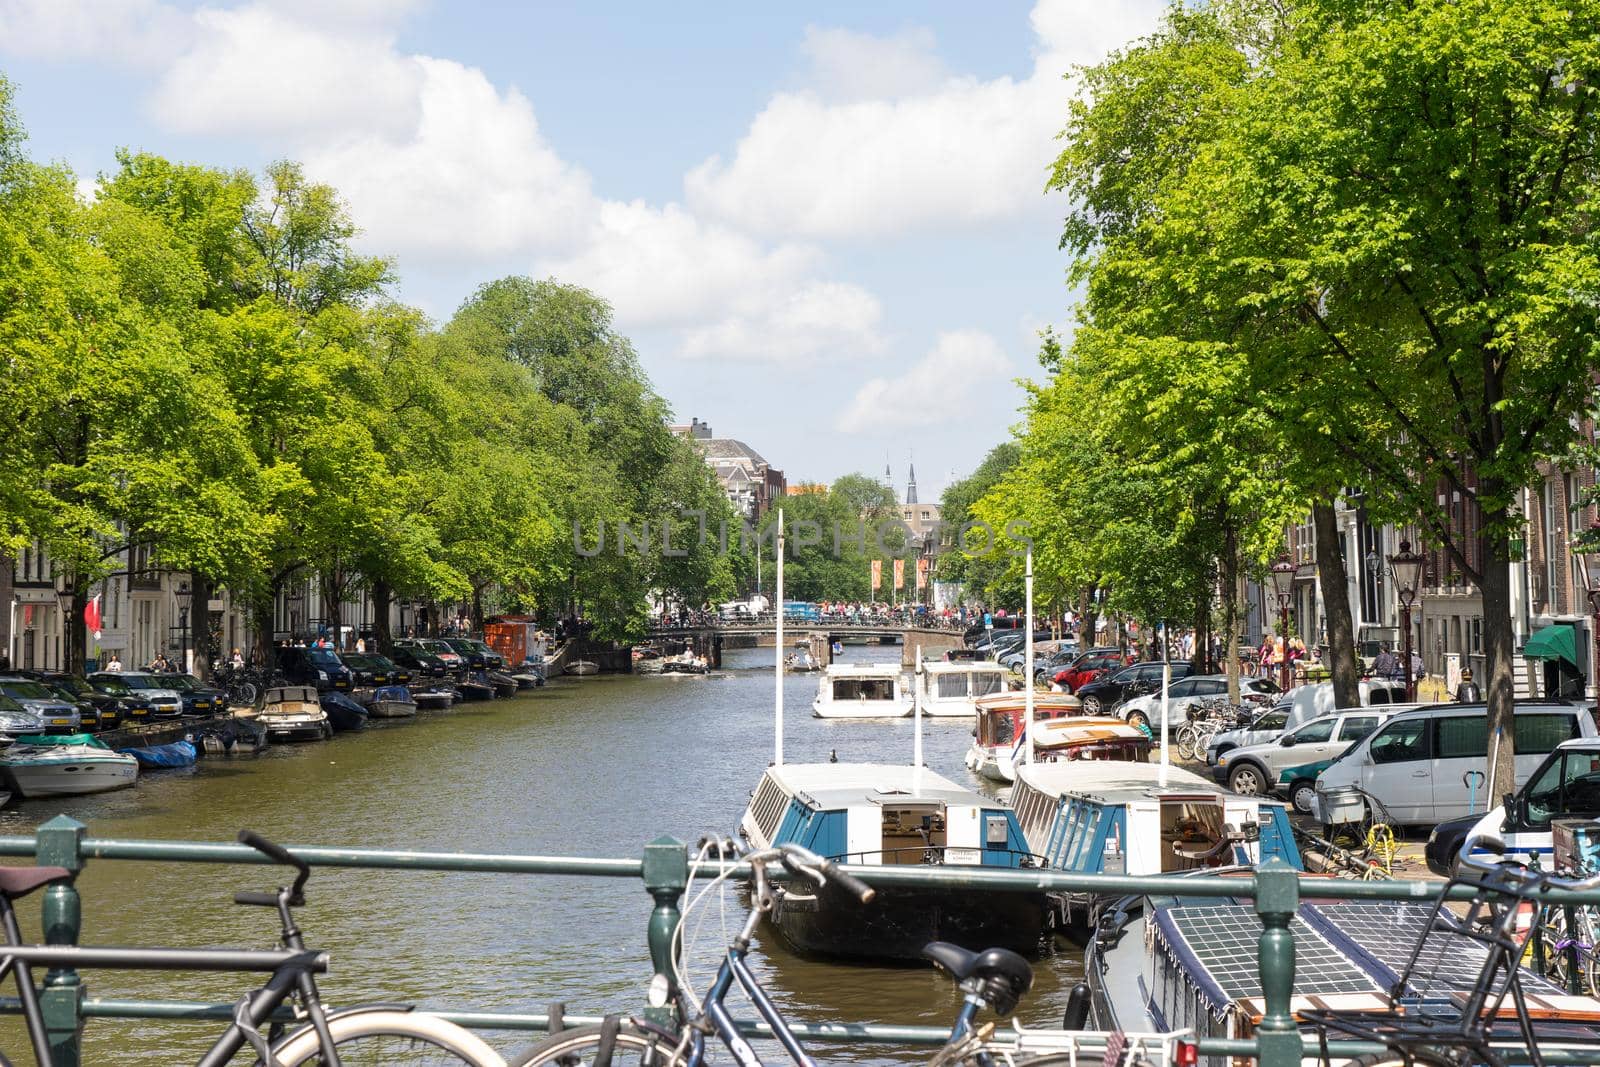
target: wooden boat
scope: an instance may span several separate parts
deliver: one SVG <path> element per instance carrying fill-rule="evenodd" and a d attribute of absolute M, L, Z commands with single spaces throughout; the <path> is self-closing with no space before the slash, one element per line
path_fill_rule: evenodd
<path fill-rule="evenodd" d="M 1071 694 L 1036 693 L 1034 703 L 1034 761 L 1085 758 L 1142 762 L 1148 759 L 1150 740 L 1147 734 L 1116 718 L 1083 716 L 1081 702 Z M 965 757 L 966 766 L 981 777 L 998 782 L 1010 782 L 1015 780 L 1014 762 L 1024 757 L 1026 696 L 1024 692 L 995 693 L 978 699 L 974 740 Z"/>
<path fill-rule="evenodd" d="M 59 744 L 38 744 L 19 742 L 0 752 L 0 773 L 12 791 L 25 798 L 72 796 L 113 790 L 132 786 L 138 777 L 139 764 L 134 756 L 114 752 L 101 742 L 89 738 L 81 743 Z"/>
<path fill-rule="evenodd" d="M 631 659 L 633 672 L 637 674 L 661 674 L 665 663 L 665 659 L 659 650 L 649 646 L 641 646 L 632 650 Z"/>
<path fill-rule="evenodd" d="M 521 687 L 520 683 L 510 675 L 496 671 L 489 671 L 486 675 L 488 682 L 494 690 L 496 696 L 504 698 L 514 696 Z"/>
<path fill-rule="evenodd" d="M 1008 671 L 997 663 L 986 661 L 963 661 L 945 662 L 924 662 L 917 673 L 916 683 L 920 690 L 923 714 L 935 717 L 952 717 L 971 721 L 977 713 L 977 700 L 982 697 L 1004 692 Z"/>
<path fill-rule="evenodd" d="M 256 717 L 272 741 L 305 740 L 326 740 L 332 736 L 332 726 L 321 706 L 317 690 L 311 686 L 289 686 L 268 689 L 264 694 L 263 705 Z"/>
<path fill-rule="evenodd" d="M 813 715 L 823 718 L 902 718 L 912 714 L 912 699 L 903 686 L 903 677 L 898 664 L 832 664 L 827 666 L 819 680 L 818 693 L 812 704 Z"/>
<path fill-rule="evenodd" d="M 408 689 L 403 686 L 385 686 L 375 689 L 371 702 L 366 705 L 368 713 L 372 718 L 389 719 L 414 717 L 417 711 L 417 704 Z"/>
<path fill-rule="evenodd" d="M 419 710 L 444 710 L 452 706 L 457 701 L 457 694 L 450 686 L 436 685 L 428 688 L 417 688 L 412 690 L 412 696 Z"/>
<path fill-rule="evenodd" d="M 599 673 L 599 665 L 591 661 L 579 659 L 568 664 L 565 669 L 565 674 L 576 676 L 591 676 Z"/>
<path fill-rule="evenodd" d="M 924 768 L 879 764 L 779 764 L 766 770 L 740 823 L 739 831 L 754 849 L 795 842 L 837 862 L 870 865 L 936 865 L 977 868 L 1018 868 L 1033 863 L 1014 813 L 994 798 L 972 792 Z M 830 886 L 819 890 L 789 882 L 780 889 L 772 920 L 782 938 L 798 952 L 860 960 L 917 961 L 926 942 L 945 939 L 975 950 L 998 946 L 1029 954 L 1037 953 L 1048 904 L 1042 891 L 881 887 L 873 903 L 861 907 Z"/>

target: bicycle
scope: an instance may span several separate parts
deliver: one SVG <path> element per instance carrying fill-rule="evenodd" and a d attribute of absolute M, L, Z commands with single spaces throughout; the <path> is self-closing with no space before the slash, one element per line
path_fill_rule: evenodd
<path fill-rule="evenodd" d="M 511 1061 L 511 1067 L 607 1067 L 619 1059 L 643 1067 L 704 1067 L 709 1039 L 717 1040 L 742 1067 L 761 1067 L 762 1061 L 739 1031 L 724 1001 L 737 982 L 795 1067 L 817 1067 L 745 961 L 757 926 L 775 907 L 767 864 L 780 863 L 793 878 L 809 880 L 820 888 L 830 882 L 865 905 L 874 895 L 873 888 L 805 849 L 791 844 L 741 855 L 731 838 L 704 840 L 692 866 L 684 911 L 674 936 L 671 983 L 661 976 L 651 982 L 650 1002 L 658 1008 L 674 1003 L 678 1025 L 664 1026 L 639 1018 L 608 1017 L 602 1024 L 558 1031 Z M 1113 1035 L 1067 1030 L 1030 1030 L 1019 1026 L 996 1034 L 993 1022 L 974 1027 L 979 1012 L 987 1008 L 1009 1015 L 1032 985 L 1032 969 L 1024 958 L 1004 948 L 976 952 L 936 941 L 924 948 L 924 955 L 955 978 L 965 998 L 948 1041 L 931 1060 L 934 1067 L 1053 1067 L 1060 1064 L 1111 1067 L 1161 1067 L 1193 1061 L 1196 1048 L 1187 1030 L 1171 1034 Z M 688 971 L 685 941 L 691 913 L 745 864 L 751 871 L 751 907 L 741 928 L 732 939 L 703 1000 L 696 999 Z M 710 860 L 720 871 L 698 894 L 691 894 L 694 874 Z"/>
<path fill-rule="evenodd" d="M 1600 1054 L 1600 1042 L 1593 1029 L 1561 1021 L 1549 1022 L 1536 1033 L 1521 965 L 1549 889 L 1600 890 L 1600 875 L 1583 879 L 1560 878 L 1514 862 L 1487 863 L 1471 858 L 1474 845 L 1504 853 L 1504 843 L 1487 834 L 1464 846 L 1456 873 L 1443 887 L 1403 970 L 1388 993 L 1392 1006 L 1386 1011 L 1359 1012 L 1305 1011 L 1300 1017 L 1316 1029 L 1326 1058 L 1328 1033 L 1384 1045 L 1390 1051 L 1360 1060 L 1370 1067 L 1463 1067 L 1467 1064 L 1504 1065 L 1508 1047 L 1520 1043 L 1529 1058 L 1515 1060 L 1543 1067 L 1545 1050 L 1578 1048 L 1590 1055 Z M 1443 978 L 1447 995 L 1433 993 L 1436 972 L 1450 969 L 1445 961 L 1467 958 L 1471 944 L 1484 947 L 1484 962 L 1467 990 L 1449 989 L 1449 977 Z M 1466 915 L 1458 917 L 1445 908 L 1452 888 L 1470 886 L 1474 894 Z M 1503 1024 L 1508 999 L 1515 1032 Z M 1526 923 L 1531 905 L 1535 921 Z"/>
<path fill-rule="evenodd" d="M 23 944 L 13 902 L 45 886 L 73 880 L 74 873 L 59 867 L 0 867 L 0 923 L 7 941 L 0 959 L 0 981 L 14 974 L 32 1052 L 39 1067 L 51 1067 L 52 1055 L 30 966 L 124 969 L 271 972 L 266 984 L 239 999 L 232 1022 L 199 1062 L 199 1067 L 223 1067 L 247 1046 L 256 1053 L 256 1067 L 357 1067 L 364 1064 L 454 1064 L 472 1067 L 506 1067 L 503 1058 L 474 1034 L 442 1018 L 395 1005 L 369 1005 L 330 1010 L 323 1005 L 314 976 L 328 971 L 328 954 L 306 948 L 292 912 L 305 903 L 304 890 L 311 866 L 278 845 L 246 829 L 237 840 L 298 873 L 292 884 L 272 892 L 237 892 L 236 904 L 276 908 L 281 923 L 280 950 L 103 948 Z M 278 1009 L 291 1001 L 301 1025 L 285 1036 L 282 1023 L 271 1021 Z M 2 1054 L 0 1067 L 11 1067 Z"/>

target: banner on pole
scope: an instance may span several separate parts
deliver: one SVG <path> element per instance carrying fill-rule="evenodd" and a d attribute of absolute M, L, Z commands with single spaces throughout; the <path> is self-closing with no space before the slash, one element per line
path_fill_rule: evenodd
<path fill-rule="evenodd" d="M 893 562 L 893 588 L 897 591 L 904 587 L 904 559 L 896 558 Z"/>
<path fill-rule="evenodd" d="M 916 560 L 916 588 L 920 590 L 924 589 L 928 584 L 928 576 L 930 559 L 923 557 Z"/>
<path fill-rule="evenodd" d="M 882 560 L 873 559 L 870 563 L 871 590 L 875 592 L 880 588 L 882 577 Z"/>

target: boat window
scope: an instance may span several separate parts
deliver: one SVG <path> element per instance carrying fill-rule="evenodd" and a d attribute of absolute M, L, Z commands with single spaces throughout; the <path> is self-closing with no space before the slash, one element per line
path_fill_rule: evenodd
<path fill-rule="evenodd" d="M 752 803 L 752 811 L 755 821 L 769 842 L 773 840 L 780 825 L 783 812 L 787 805 L 788 797 L 771 777 L 763 777 Z"/>
<path fill-rule="evenodd" d="M 840 678 L 833 681 L 833 699 L 841 701 L 854 700 L 890 701 L 894 700 L 894 684 L 892 679 L 884 678 Z"/>
<path fill-rule="evenodd" d="M 1008 743 L 1015 740 L 1016 729 L 1011 716 L 1006 713 L 1001 713 L 991 718 L 993 728 L 991 743 L 997 744 Z"/>
<path fill-rule="evenodd" d="M 968 676 L 961 673 L 942 673 L 935 676 L 935 696 L 939 698 L 960 698 L 968 695 Z"/>
<path fill-rule="evenodd" d="M 1001 691 L 1003 687 L 1003 678 L 998 672 L 988 671 L 971 675 L 970 694 L 975 697 L 987 695 Z"/>
<path fill-rule="evenodd" d="M 1514 719 L 1514 749 L 1518 755 L 1541 754 L 1553 752 L 1560 743 L 1578 735 L 1575 716 L 1566 713 L 1516 715 Z"/>
<path fill-rule="evenodd" d="M 1426 760 L 1430 758 L 1430 720 L 1425 717 L 1405 720 L 1393 721 L 1372 737 L 1368 750 L 1374 763 L 1385 764 Z M 1355 752 L 1355 745 L 1346 752 Z"/>

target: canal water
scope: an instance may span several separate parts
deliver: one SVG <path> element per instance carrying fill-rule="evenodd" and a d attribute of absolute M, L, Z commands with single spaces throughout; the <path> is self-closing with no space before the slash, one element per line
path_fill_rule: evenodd
<path fill-rule="evenodd" d="M 664 833 L 692 842 L 706 832 L 732 833 L 772 750 L 772 649 L 730 652 L 716 675 L 566 678 L 512 699 L 466 705 L 318 744 L 277 747 L 258 757 L 209 759 L 188 770 L 149 773 L 131 790 L 66 801 L 28 801 L 0 813 L 0 834 L 22 834 L 62 811 L 86 822 L 93 837 L 230 840 L 244 827 L 288 843 L 637 858 L 647 842 Z M 355 871 L 315 869 L 300 918 L 308 944 L 331 952 L 333 964 L 321 987 L 333 1005 L 385 1000 L 466 1009 L 537 1011 L 559 1000 L 574 1014 L 638 1011 L 651 975 L 645 930 L 652 902 L 637 880 Z M 236 889 L 269 889 L 283 881 L 271 867 L 91 861 L 81 878 L 84 944 L 272 948 L 277 924 L 270 911 L 231 904 Z M 795 957 L 771 936 L 760 937 L 755 968 L 790 1019 L 945 1025 L 954 1018 L 960 999 L 949 980 L 931 970 L 832 965 Z M 911 761 L 912 722 L 823 721 L 809 713 L 817 677 L 791 674 L 785 681 L 785 761 Z M 95 1020 L 86 1030 L 84 1063 L 192 1064 L 221 1030 L 217 1024 Z M 251 987 L 251 976 L 85 973 L 89 994 L 233 1001 Z M 1037 962 L 1035 987 L 1017 1014 L 1028 1025 L 1056 1024 L 1082 963 L 1074 950 Z M 935 772 L 976 785 L 961 761 L 970 740 L 969 723 L 949 719 L 924 722 L 925 761 Z M 871 1063 L 920 1063 L 926 1051 L 816 1043 L 820 1059 Z M 719 911 L 711 907 L 696 943 L 700 989 L 726 939 Z M 846 646 L 844 662 L 895 660 L 898 647 Z M 0 1022 L 0 1050 L 27 1058 L 17 1025 Z M 538 1036 L 488 1032 L 486 1038 L 508 1052 Z M 743 917 L 740 893 L 725 896 L 729 930 Z M 39 930 L 36 900 L 22 917 L 28 935 Z"/>

